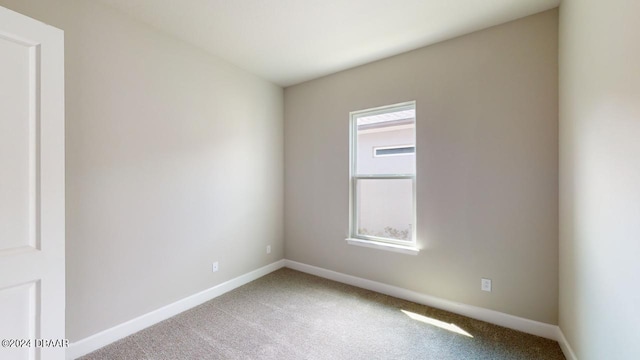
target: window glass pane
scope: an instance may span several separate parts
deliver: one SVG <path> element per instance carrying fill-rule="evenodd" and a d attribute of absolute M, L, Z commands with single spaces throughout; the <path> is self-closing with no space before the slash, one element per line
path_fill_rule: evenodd
<path fill-rule="evenodd" d="M 411 179 L 358 179 L 356 184 L 357 228 L 358 235 L 364 235 L 411 241 L 412 237 L 413 207 L 413 183 Z"/>
<path fill-rule="evenodd" d="M 414 149 L 415 135 L 415 109 L 409 109 L 368 116 L 361 116 L 356 119 L 356 137 L 357 144 L 356 175 L 389 174 L 415 174 L 415 153 Z M 401 152 L 402 156 L 392 156 Z"/>

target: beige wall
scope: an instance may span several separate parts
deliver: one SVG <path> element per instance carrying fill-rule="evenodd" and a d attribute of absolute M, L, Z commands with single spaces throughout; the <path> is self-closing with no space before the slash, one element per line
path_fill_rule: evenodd
<path fill-rule="evenodd" d="M 285 89 L 285 256 L 289 259 L 461 302 L 553 324 L 557 323 L 558 277 L 558 178 L 557 9 Z M 418 244 L 422 250 L 418 257 L 349 245 L 344 240 L 348 234 L 348 112 L 411 100 L 417 101 Z M 480 291 L 480 277 L 493 278 L 493 293 Z"/>
<path fill-rule="evenodd" d="M 162 34 L 94 1 L 32 0 L 0 0 L 1 5 L 65 30 L 66 69 L 67 337 L 73 342 L 270 263 L 283 257 L 282 214 L 283 141 L 282 136 L 282 89 L 183 43 Z M 220 272 L 211 273 L 211 262 L 220 261 Z M 266 255 L 266 244 L 272 244 L 272 254 Z"/>
<path fill-rule="evenodd" d="M 579 359 L 640 359 L 640 99 L 640 25 L 638 18 L 640 3 L 636 0 L 599 1 L 595 0 L 563 0 L 560 12 L 560 209 L 560 326 Z"/>

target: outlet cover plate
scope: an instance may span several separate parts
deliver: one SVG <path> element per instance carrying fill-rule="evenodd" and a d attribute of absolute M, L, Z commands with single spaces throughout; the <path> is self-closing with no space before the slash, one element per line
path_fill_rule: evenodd
<path fill-rule="evenodd" d="M 481 281 L 481 290 L 484 291 L 491 292 L 492 290 L 492 283 L 491 279 L 482 278 Z"/>

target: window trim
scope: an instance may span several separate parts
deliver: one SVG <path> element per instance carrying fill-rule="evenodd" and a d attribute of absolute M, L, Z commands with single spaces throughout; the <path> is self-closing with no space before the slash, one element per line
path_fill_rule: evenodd
<path fill-rule="evenodd" d="M 416 174 L 390 174 L 358 175 L 356 171 L 357 165 L 357 118 L 365 116 L 370 116 L 397 111 L 407 110 L 412 109 L 417 110 L 415 100 L 401 103 L 350 112 L 349 125 L 349 238 L 346 239 L 349 244 L 358 245 L 376 248 L 387 248 L 386 250 L 396 251 L 403 248 L 407 251 L 400 251 L 401 252 L 415 254 L 419 251 L 416 246 L 416 222 L 417 218 L 416 209 L 417 197 Z M 412 179 L 412 198 L 413 196 L 412 222 L 410 231 L 411 239 L 407 240 L 401 240 L 358 234 L 357 230 L 358 228 L 357 220 L 358 216 L 356 183 L 361 179 Z M 414 137 L 413 142 L 414 152 L 414 156 L 417 156 L 416 136 L 417 116 L 414 119 Z"/>
<path fill-rule="evenodd" d="M 418 255 L 420 250 L 417 247 L 409 245 L 402 245 L 391 243 L 382 242 L 376 241 L 365 240 L 357 238 L 347 238 L 346 240 L 348 244 L 358 246 L 394 252 L 411 255 Z"/>

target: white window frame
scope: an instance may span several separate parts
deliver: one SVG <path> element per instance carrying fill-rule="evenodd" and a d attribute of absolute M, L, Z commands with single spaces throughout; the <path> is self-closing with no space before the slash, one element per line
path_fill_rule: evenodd
<path fill-rule="evenodd" d="M 357 165 L 358 145 L 357 138 L 358 134 L 357 127 L 357 119 L 364 116 L 370 116 L 385 113 L 413 109 L 417 110 L 415 101 L 409 101 L 385 106 L 350 112 L 350 119 L 349 123 L 350 131 L 349 181 L 349 237 L 347 240 L 348 244 L 370 247 L 415 255 L 419 252 L 416 246 L 416 174 L 381 174 L 363 175 L 357 174 Z M 411 179 L 413 195 L 412 223 L 410 229 L 410 240 L 401 240 L 368 235 L 358 234 L 357 182 L 362 179 L 378 179 L 382 180 L 387 179 Z M 414 134 L 413 145 L 415 149 L 414 153 L 417 165 L 417 150 L 415 138 L 417 123 L 417 113 L 414 122 Z"/>

